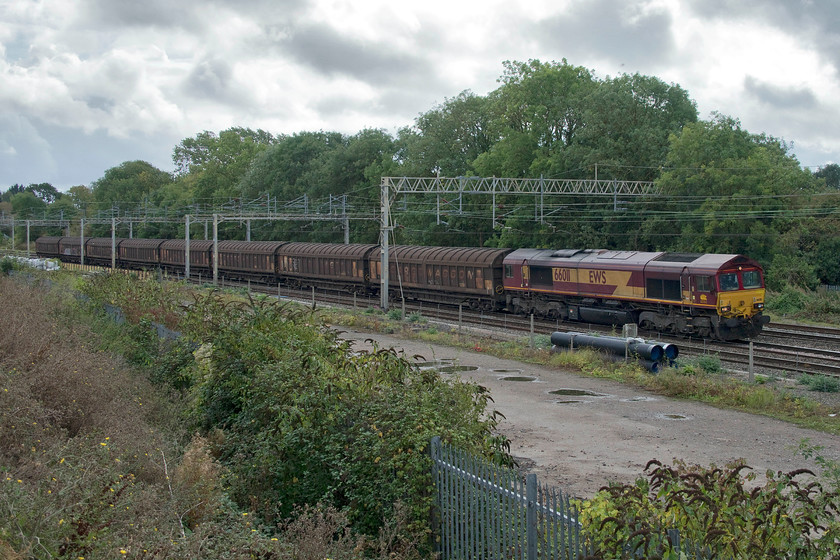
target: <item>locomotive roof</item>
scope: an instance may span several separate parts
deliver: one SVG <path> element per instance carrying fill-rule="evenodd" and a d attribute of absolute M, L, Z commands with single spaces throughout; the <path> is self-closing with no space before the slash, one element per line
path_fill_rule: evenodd
<path fill-rule="evenodd" d="M 582 250 L 570 249 L 557 250 L 549 249 L 519 249 L 510 253 L 505 259 L 505 263 L 512 264 L 526 261 L 533 266 L 591 266 L 609 268 L 643 269 L 648 271 L 679 272 L 687 268 L 690 273 L 712 274 L 719 270 L 741 266 L 761 267 L 756 261 L 745 256 L 736 254 L 712 254 L 632 251 L 596 250 L 586 249 Z"/>

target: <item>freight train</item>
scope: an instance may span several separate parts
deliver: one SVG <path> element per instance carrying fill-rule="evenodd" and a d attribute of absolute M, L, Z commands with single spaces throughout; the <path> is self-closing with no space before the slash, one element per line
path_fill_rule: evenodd
<path fill-rule="evenodd" d="M 757 335 L 770 320 L 763 313 L 765 294 L 763 271 L 758 262 L 743 255 L 595 250 L 508 249 L 451 247 L 396 246 L 389 249 L 389 292 L 394 298 L 444 304 L 463 304 L 473 309 L 528 314 L 560 320 L 619 325 L 635 322 L 644 330 L 723 340 L 745 339 Z M 379 294 L 382 272 L 379 244 L 340 244 L 267 241 L 219 241 L 215 253 L 212 241 L 190 240 L 190 276 L 212 277 L 214 253 L 218 255 L 217 272 L 221 278 L 337 290 L 366 295 Z M 77 262 L 110 266 L 113 259 L 118 267 L 135 269 L 156 268 L 179 274 L 185 273 L 186 247 L 185 239 L 134 239 L 88 238 L 84 242 L 78 237 L 42 237 L 36 240 L 37 256 Z"/>

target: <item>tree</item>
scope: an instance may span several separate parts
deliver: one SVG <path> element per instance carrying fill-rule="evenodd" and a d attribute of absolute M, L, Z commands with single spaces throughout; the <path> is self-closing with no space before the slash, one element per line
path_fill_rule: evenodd
<path fill-rule="evenodd" d="M 14 184 L 6 191 L 0 194 L 0 201 L 5 202 L 9 202 L 12 196 L 21 192 L 25 190 L 24 186 L 20 184 Z"/>
<path fill-rule="evenodd" d="M 190 187 L 192 196 L 196 201 L 209 203 L 222 202 L 239 195 L 239 185 L 257 156 L 268 147 L 275 144 L 279 139 L 265 131 L 239 127 L 233 127 L 217 134 L 207 131 L 200 133 L 193 138 L 184 139 L 173 151 L 173 161 L 176 166 L 176 176 L 182 178 L 189 175 L 191 180 L 180 183 Z"/>
<path fill-rule="evenodd" d="M 819 168 L 819 169 L 815 174 L 816 177 L 824 179 L 828 188 L 833 189 L 840 189 L 840 165 L 835 163 L 831 163 Z"/>
<path fill-rule="evenodd" d="M 469 91 L 464 91 L 454 98 L 446 99 L 444 103 L 421 115 L 416 119 L 413 127 L 400 130 L 399 137 L 405 147 L 403 153 L 403 173 L 409 176 L 425 176 L 438 175 L 451 177 L 470 174 L 472 163 L 480 155 L 490 149 L 497 138 L 493 136 L 489 102 L 487 98 L 478 96 Z"/>
<path fill-rule="evenodd" d="M 65 197 L 70 199 L 75 207 L 80 210 L 84 210 L 93 200 L 93 194 L 90 188 L 83 185 L 78 185 L 69 188 Z"/>
<path fill-rule="evenodd" d="M 145 161 L 128 161 L 106 171 L 103 177 L 93 182 L 91 188 L 93 201 L 100 210 L 114 209 L 119 212 L 134 211 L 143 203 L 145 198 L 164 186 L 172 182 L 172 176 L 168 173 L 158 169 Z"/>
<path fill-rule="evenodd" d="M 687 124 L 680 134 L 672 136 L 665 170 L 656 182 L 666 197 L 644 226 L 651 246 L 662 246 L 665 235 L 693 240 L 688 250 L 702 252 L 745 253 L 766 263 L 773 259 L 776 252 L 773 239 L 786 229 L 785 218 L 795 219 L 797 209 L 807 202 L 809 195 L 816 191 L 817 184 L 812 175 L 801 168 L 784 143 L 765 134 L 752 134 L 742 128 L 738 120 L 722 115 L 714 115 L 713 120 Z"/>
<path fill-rule="evenodd" d="M 42 217 L 48 205 L 42 200 L 29 191 L 23 191 L 12 196 L 10 201 L 13 212 L 18 219 L 32 219 Z"/>
<path fill-rule="evenodd" d="M 597 163 L 602 171 L 600 176 L 604 178 L 651 181 L 655 179 L 668 154 L 670 134 L 679 134 L 685 125 L 697 121 L 697 111 L 694 103 L 679 85 L 668 85 L 657 78 L 638 74 L 624 75 L 598 83 L 585 101 L 585 124 L 569 148 L 569 154 L 563 163 L 591 171 Z"/>
<path fill-rule="evenodd" d="M 49 204 L 54 202 L 61 197 L 61 193 L 49 183 L 42 183 L 38 184 L 30 184 L 25 190 L 32 193 L 45 202 Z"/>

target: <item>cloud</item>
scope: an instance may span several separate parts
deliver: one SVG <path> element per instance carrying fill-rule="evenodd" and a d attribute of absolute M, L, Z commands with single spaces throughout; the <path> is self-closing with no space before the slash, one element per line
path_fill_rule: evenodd
<path fill-rule="evenodd" d="M 225 99 L 229 97 L 232 75 L 233 73 L 230 65 L 225 61 L 218 58 L 202 61 L 193 68 L 186 80 L 185 87 L 192 95 L 213 98 Z"/>
<path fill-rule="evenodd" d="M 818 103 L 816 97 L 812 91 L 806 88 L 788 87 L 781 87 L 758 79 L 748 75 L 743 82 L 746 93 L 761 103 L 773 109 L 780 109 L 811 110 L 817 108 Z"/>
<path fill-rule="evenodd" d="M 427 74 L 430 70 L 427 60 L 421 56 L 395 50 L 392 45 L 384 41 L 371 41 L 345 35 L 326 25 L 320 24 L 311 24 L 298 27 L 289 31 L 285 37 L 279 39 L 277 46 L 281 51 L 291 56 L 301 65 L 328 76 L 347 76 L 373 85 L 398 82 L 408 77 Z"/>
<path fill-rule="evenodd" d="M 8 185 L 18 183 L 25 184 L 43 182 L 36 177 L 55 176 L 57 168 L 49 142 L 44 138 L 30 120 L 22 115 L 9 112 L 0 112 L 0 166 L 2 177 Z M 0 183 L 0 189 L 4 189 L 3 183 Z"/>
<path fill-rule="evenodd" d="M 791 35 L 795 35 L 802 44 L 812 46 L 819 51 L 822 57 L 830 63 L 835 74 L 840 74 L 840 3 L 834 0 L 687 0 L 687 3 L 696 14 L 708 19 L 740 20 L 752 23 L 763 22 Z"/>
<path fill-rule="evenodd" d="M 673 23 L 671 14 L 666 10 L 648 6 L 642 3 L 628 3 L 623 0 L 594 0 L 575 2 L 566 10 L 538 22 L 535 26 L 536 33 L 543 48 L 550 47 L 557 53 L 556 59 L 566 58 L 571 62 L 584 58 L 613 61 L 617 67 L 626 66 L 630 73 L 640 68 L 662 65 L 669 61 L 674 46 L 671 31 Z"/>

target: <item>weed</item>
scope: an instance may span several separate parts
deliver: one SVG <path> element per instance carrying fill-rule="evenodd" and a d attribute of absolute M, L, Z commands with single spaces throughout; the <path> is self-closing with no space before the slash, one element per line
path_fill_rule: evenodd
<path fill-rule="evenodd" d="M 647 478 L 640 478 L 633 484 L 610 484 L 589 501 L 583 503 L 580 518 L 597 558 L 680 558 L 669 530 L 678 529 L 683 550 L 704 549 L 714 557 L 739 558 L 835 558 L 840 525 L 834 513 L 840 505 L 840 496 L 824 489 L 806 468 L 787 473 L 767 471 L 767 482 L 761 487 L 750 490 L 748 483 L 756 478 L 742 461 L 721 468 L 692 466 L 676 460 L 671 467 L 652 459 L 646 467 Z M 806 447 L 803 451 L 810 454 L 814 451 Z"/>
<path fill-rule="evenodd" d="M 807 386 L 810 390 L 820 392 L 831 392 L 831 393 L 840 391 L 840 380 L 834 377 L 818 374 L 803 374 L 798 381 L 799 384 Z"/>
<path fill-rule="evenodd" d="M 412 312 L 406 318 L 408 322 L 417 324 L 418 323 L 426 323 L 427 319 L 419 312 Z"/>

